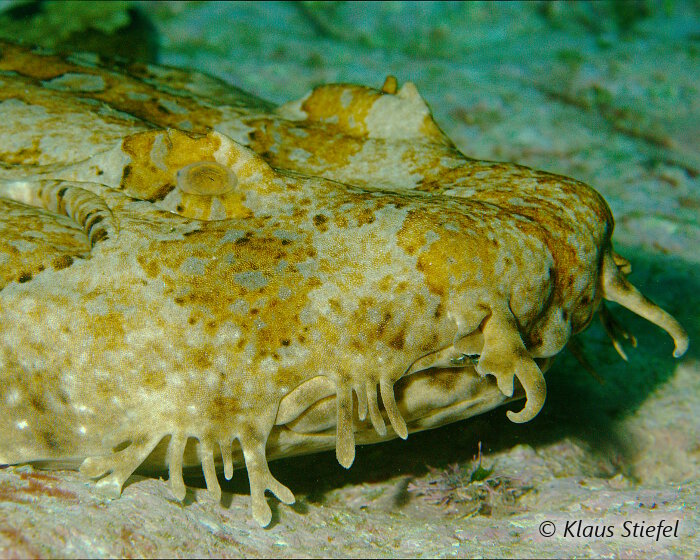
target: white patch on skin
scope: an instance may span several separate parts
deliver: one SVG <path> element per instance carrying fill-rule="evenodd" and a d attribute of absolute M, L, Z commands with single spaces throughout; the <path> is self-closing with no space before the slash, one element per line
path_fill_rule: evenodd
<path fill-rule="evenodd" d="M 92 93 L 104 91 L 106 87 L 106 83 L 101 76 L 92 74 L 67 73 L 50 80 L 42 82 L 42 86 L 52 90 L 63 91 L 88 92 Z"/>
<path fill-rule="evenodd" d="M 254 291 L 264 287 L 268 284 L 268 281 L 264 274 L 259 271 L 246 271 L 234 275 L 234 281 L 242 286 L 247 290 Z"/>
<path fill-rule="evenodd" d="M 167 99 L 162 98 L 158 100 L 158 104 L 165 109 L 171 113 L 176 114 L 186 114 L 189 112 L 184 108 L 175 102 Z"/>
<path fill-rule="evenodd" d="M 300 163 L 305 163 L 311 158 L 313 154 L 303 149 L 299 148 L 294 148 L 290 153 L 290 158 Z"/>
<path fill-rule="evenodd" d="M 0 102 L 0 122 L 6 123 L 13 122 L 13 134 L 9 135 L 2 135 L 2 150 L 6 153 L 17 153 L 23 150 L 29 150 L 32 146 L 32 140 L 36 137 L 36 132 L 33 127 L 34 123 L 43 121 L 49 119 L 49 113 L 45 107 L 38 105 L 30 105 L 18 99 L 11 98 Z"/>
<path fill-rule="evenodd" d="M 211 260 L 197 257 L 187 257 L 183 262 L 179 270 L 181 273 L 191 275 L 204 275 L 206 271 L 206 267 Z"/>
<path fill-rule="evenodd" d="M 292 294 L 293 293 L 291 289 L 286 286 L 281 286 L 278 291 L 278 297 L 283 301 L 287 300 Z"/>
<path fill-rule="evenodd" d="M 222 220 L 227 218 L 227 212 L 223 202 L 220 197 L 212 197 L 210 205 L 209 220 Z"/>
<path fill-rule="evenodd" d="M 351 90 L 347 89 L 346 89 L 341 93 L 340 100 L 341 105 L 345 110 L 349 107 L 353 100 L 353 94 Z"/>
<path fill-rule="evenodd" d="M 16 389 L 12 389 L 7 392 L 6 397 L 6 402 L 8 406 L 12 406 L 16 405 L 19 401 L 20 397 L 19 391 Z"/>
<path fill-rule="evenodd" d="M 249 304 L 245 300 L 239 299 L 230 306 L 231 311 L 236 314 L 243 316 L 248 314 L 249 310 Z"/>
<path fill-rule="evenodd" d="M 303 105 L 314 92 L 310 92 L 300 99 L 281 105 L 274 110 L 280 117 L 295 121 L 305 120 L 308 116 L 306 112 L 301 109 Z"/>
<path fill-rule="evenodd" d="M 127 91 L 126 95 L 130 99 L 134 101 L 147 101 L 150 99 L 150 95 L 141 92 L 135 91 Z"/>
<path fill-rule="evenodd" d="M 150 160 L 156 167 L 164 171 L 169 170 L 165 160 L 170 150 L 167 139 L 167 135 L 164 133 L 156 136 L 153 143 L 150 154 Z"/>
<path fill-rule="evenodd" d="M 423 136 L 421 131 L 424 120 L 431 115 L 428 108 L 412 83 L 407 82 L 396 95 L 383 95 L 374 103 L 367 116 L 366 123 L 367 129 L 371 138 L 394 139 L 399 139 L 413 138 Z"/>
<path fill-rule="evenodd" d="M 228 230 L 224 235 L 219 242 L 219 244 L 234 243 L 240 239 L 245 238 L 246 232 L 242 230 Z"/>

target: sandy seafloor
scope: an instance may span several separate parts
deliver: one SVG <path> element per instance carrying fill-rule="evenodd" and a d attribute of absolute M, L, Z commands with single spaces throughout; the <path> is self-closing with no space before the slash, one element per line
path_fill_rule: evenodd
<path fill-rule="evenodd" d="M 661 330 L 621 309 L 615 313 L 638 337 L 626 364 L 618 357 L 597 322 L 579 338 L 602 381 L 602 385 L 565 351 L 548 374 L 548 400 L 539 416 L 525 426 L 509 423 L 503 409 L 400 441 L 359 448 L 354 466 L 346 472 L 330 453 L 272 463 L 273 474 L 295 492 L 299 503 L 289 508 L 272 499 L 273 523 L 263 530 L 251 519 L 244 472 L 237 471 L 219 506 L 205 493 L 201 479 L 193 478 L 184 505 L 171 498 L 165 481 L 134 476 L 118 501 L 104 501 L 78 472 L 40 472 L 26 466 L 0 469 L 0 557 L 102 557 L 215 556 L 506 557 L 697 558 L 700 554 L 700 443 L 700 380 L 697 349 L 700 338 L 700 178 L 700 5 L 696 0 L 632 4 L 496 4 L 262 3 L 137 3 L 152 29 L 142 43 L 121 38 L 127 4 L 94 12 L 83 21 L 67 8 L 60 38 L 50 17 L 29 9 L 0 20 L 0 35 L 23 34 L 22 25 L 35 25 L 29 37 L 80 42 L 92 32 L 73 33 L 69 26 L 98 27 L 120 47 L 148 53 L 164 64 L 197 68 L 277 103 L 300 97 L 317 84 L 348 81 L 380 87 L 387 73 L 414 82 L 433 110 L 437 122 L 466 155 L 483 159 L 512 161 L 571 176 L 591 184 L 604 195 L 616 216 L 616 250 L 633 261 L 632 282 L 683 322 L 691 338 L 690 350 L 680 361 L 671 358 L 672 342 Z M 624 523 L 648 526 L 662 521 L 677 528 L 678 535 L 654 539 L 625 534 Z M 482 446 L 481 470 L 475 471 L 478 441 Z M 0 9 L 17 9 L 18 3 L 2 1 Z"/>

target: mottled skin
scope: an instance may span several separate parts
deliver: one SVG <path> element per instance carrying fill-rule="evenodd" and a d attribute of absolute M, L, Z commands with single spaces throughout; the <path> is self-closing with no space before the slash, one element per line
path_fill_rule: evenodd
<path fill-rule="evenodd" d="M 126 479 L 139 467 L 168 469 L 174 495 L 184 498 L 183 467 L 201 464 L 211 492 L 220 493 L 215 468 L 222 464 L 227 478 L 244 463 L 250 479 L 254 518 L 264 525 L 271 520 L 265 490 L 290 504 L 294 495 L 270 475 L 266 460 L 335 447 L 339 462 L 349 468 L 356 444 L 380 441 L 474 415 L 525 395 L 525 408 L 508 416 L 518 423 L 534 418 L 544 403 L 546 388 L 542 373 L 573 336 L 588 324 L 604 298 L 621 303 L 670 332 L 680 357 L 689 343 L 681 326 L 627 283 L 628 264 L 611 250 L 612 216 L 602 197 L 578 181 L 510 164 L 474 161 L 462 155 L 440 131 L 414 87 L 389 78 L 381 91 L 350 85 L 320 86 L 303 99 L 277 108 L 204 75 L 141 65 L 114 68 L 91 57 L 64 59 L 0 42 L 0 440 L 0 463 L 34 462 L 78 467 L 110 495 L 118 495 Z M 614 333 L 615 322 L 604 312 L 605 325 Z"/>

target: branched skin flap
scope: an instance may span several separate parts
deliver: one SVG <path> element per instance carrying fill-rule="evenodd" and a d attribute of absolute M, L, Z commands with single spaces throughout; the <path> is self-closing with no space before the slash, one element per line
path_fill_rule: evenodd
<path fill-rule="evenodd" d="M 598 309 L 618 349 L 618 335 L 630 337 L 601 305 L 603 299 L 618 302 L 670 333 L 681 357 L 689 339 L 678 322 L 639 293 L 626 279 L 631 266 L 612 249 L 613 218 L 600 194 L 578 181 L 512 164 L 476 161 L 463 156 L 440 130 L 414 85 L 388 78 L 382 90 L 343 84 L 320 86 L 300 100 L 276 107 L 201 74 L 154 66 L 88 64 L 0 42 L 0 307 L 0 464 L 31 462 L 79 467 L 107 496 L 117 496 L 135 469 L 168 470 L 173 495 L 184 499 L 183 468 L 201 466 L 212 495 L 220 497 L 217 468 L 230 480 L 236 468 L 245 467 L 249 476 L 253 517 L 263 526 L 271 521 L 266 491 L 291 504 L 294 494 L 271 475 L 267 460 L 335 448 L 340 465 L 351 467 L 357 443 L 378 442 L 463 419 L 524 396 L 524 408 L 507 416 L 515 422 L 527 422 L 539 413 L 546 399 L 544 372 L 573 335 L 586 327 Z"/>

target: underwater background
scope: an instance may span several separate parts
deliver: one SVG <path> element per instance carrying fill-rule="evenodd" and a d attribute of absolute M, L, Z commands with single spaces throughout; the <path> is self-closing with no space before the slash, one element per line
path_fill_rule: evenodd
<path fill-rule="evenodd" d="M 86 51 L 203 71 L 277 104 L 298 98 L 320 83 L 347 82 L 380 87 L 387 75 L 415 83 L 443 130 L 468 157 L 510 161 L 580 179 L 603 193 L 616 219 L 616 250 L 633 262 L 632 282 L 686 326 L 691 348 L 681 361 L 672 360 L 672 342 L 661 330 L 623 310 L 614 311 L 638 338 L 638 348 L 627 347 L 629 362 L 622 362 L 597 322 L 579 337 L 594 374 L 565 351 L 547 375 L 548 395 L 544 410 L 531 422 L 520 426 L 508 422 L 503 409 L 399 441 L 359 448 L 352 470 L 340 468 L 333 453 L 274 462 L 270 470 L 296 493 L 299 502 L 290 508 L 271 501 L 275 518 L 265 531 L 249 517 L 246 477 L 238 470 L 220 508 L 206 494 L 202 480 L 193 477 L 185 508 L 172 500 L 166 483 L 146 478 L 126 488 L 120 501 L 101 502 L 78 473 L 39 473 L 27 467 L 0 469 L 0 557 L 222 556 L 501 557 L 697 557 L 699 553 L 700 381 L 697 346 L 700 333 L 700 1 L 583 2 L 263 2 L 23 2 L 0 0 L 0 37 L 65 52 Z M 650 525 L 678 522 L 678 535 L 659 539 L 621 536 L 624 521 Z M 581 521 L 580 526 L 614 526 L 614 537 L 563 535 L 564 524 Z M 557 533 L 548 537 L 539 530 L 549 520 Z"/>

